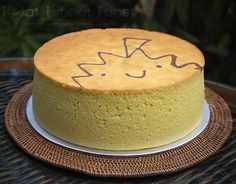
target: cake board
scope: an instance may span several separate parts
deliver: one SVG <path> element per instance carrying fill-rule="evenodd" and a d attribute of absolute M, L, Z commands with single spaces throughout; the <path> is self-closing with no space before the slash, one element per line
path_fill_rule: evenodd
<path fill-rule="evenodd" d="M 148 176 L 160 174 L 166 174 L 176 172 L 188 168 L 205 160 L 218 151 L 228 138 L 232 129 L 232 118 L 228 107 L 225 101 L 213 91 L 206 87 L 206 99 L 210 108 L 210 118 L 209 123 L 202 133 L 189 142 L 177 148 L 154 154 L 134 156 L 108 156 L 85 153 L 60 146 L 49 141 L 41 136 L 32 128 L 27 119 L 26 113 L 25 111 L 28 100 L 32 93 L 32 83 L 25 86 L 14 95 L 7 107 L 5 115 L 6 128 L 10 135 L 19 147 L 21 147 L 25 152 L 34 157 L 55 166 L 72 170 L 96 176 L 102 176 L 129 177 Z"/>

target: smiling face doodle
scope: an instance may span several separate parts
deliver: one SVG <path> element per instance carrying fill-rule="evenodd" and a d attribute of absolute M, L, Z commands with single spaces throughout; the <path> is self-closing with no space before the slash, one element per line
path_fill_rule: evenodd
<path fill-rule="evenodd" d="M 40 52 L 46 52 L 46 49 L 52 53 L 50 58 L 44 58 L 46 65 L 39 66 L 42 62 L 37 64 L 37 53 L 34 60 L 38 68 L 47 72 L 46 64 L 47 65 L 54 65 L 55 71 L 53 77 L 56 81 L 78 88 L 88 89 L 109 90 L 132 90 L 160 88 L 180 82 L 197 72 L 202 72 L 204 65 L 204 59 L 200 51 L 193 45 L 183 40 L 176 37 L 161 33 L 130 29 L 130 32 L 122 28 L 115 32 L 110 29 L 100 30 L 102 29 L 96 29 L 83 32 L 72 33 L 60 37 L 47 43 L 47 47 Z M 63 76 L 57 76 L 56 72 L 64 69 Z M 65 45 L 61 45 L 60 41 L 66 41 Z M 57 45 L 61 46 L 57 50 Z M 52 42 L 54 47 L 50 46 Z"/>

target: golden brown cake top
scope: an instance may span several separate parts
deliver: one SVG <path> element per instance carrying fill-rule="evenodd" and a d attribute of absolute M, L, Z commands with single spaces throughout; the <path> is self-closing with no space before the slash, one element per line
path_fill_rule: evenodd
<path fill-rule="evenodd" d="M 34 57 L 35 68 L 42 74 L 51 79 L 57 83 L 67 87 L 72 87 L 78 89 L 114 91 L 131 91 L 151 89 L 160 89 L 177 84 L 187 79 L 198 72 L 202 72 L 204 65 L 204 58 L 200 50 L 189 42 L 167 34 L 136 29 L 92 29 L 83 31 L 66 34 L 55 38 L 43 45 L 36 53 Z"/>

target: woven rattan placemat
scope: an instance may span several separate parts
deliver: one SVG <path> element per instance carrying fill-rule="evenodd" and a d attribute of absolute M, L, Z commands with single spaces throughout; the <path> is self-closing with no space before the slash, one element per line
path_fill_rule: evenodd
<path fill-rule="evenodd" d="M 84 153 L 59 146 L 45 139 L 34 130 L 27 121 L 25 110 L 27 101 L 30 95 L 31 95 L 32 83 L 26 85 L 14 95 L 7 107 L 5 114 L 5 121 L 7 130 L 19 147 L 32 156 L 38 159 L 46 162 L 58 167 L 70 169 L 92 175 L 101 176 L 121 176 L 125 177 L 146 176 L 171 173 L 185 169 L 203 161 L 218 151 L 228 138 L 232 129 L 232 120 L 229 109 L 225 101 L 218 95 L 210 89 L 206 88 L 206 99 L 210 106 L 211 115 L 209 124 L 207 127 L 199 136 L 183 146 L 167 151 L 156 154 L 141 156 L 125 157 L 101 156 Z"/>

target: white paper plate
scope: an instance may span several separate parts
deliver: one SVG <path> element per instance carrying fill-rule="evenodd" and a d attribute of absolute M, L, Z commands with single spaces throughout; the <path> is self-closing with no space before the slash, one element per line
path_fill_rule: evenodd
<path fill-rule="evenodd" d="M 204 104 L 204 113 L 202 118 L 198 126 L 195 130 L 183 138 L 175 142 L 166 145 L 153 148 L 144 149 L 140 150 L 128 151 L 116 151 L 104 150 L 89 148 L 73 144 L 60 139 L 46 131 L 45 129 L 41 127 L 35 119 L 34 116 L 32 108 L 32 95 L 27 102 L 26 112 L 29 122 L 34 129 L 42 136 L 52 142 L 61 146 L 75 150 L 93 154 L 101 155 L 118 156 L 132 156 L 143 155 L 152 154 L 169 150 L 180 146 L 190 141 L 199 135 L 206 127 L 209 121 L 210 117 L 210 112 L 208 104 L 205 100 Z"/>

